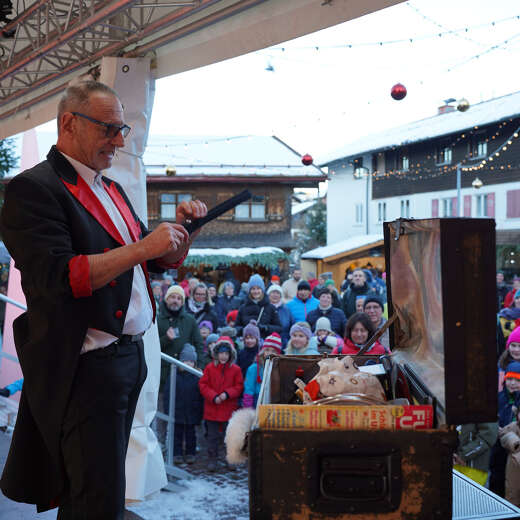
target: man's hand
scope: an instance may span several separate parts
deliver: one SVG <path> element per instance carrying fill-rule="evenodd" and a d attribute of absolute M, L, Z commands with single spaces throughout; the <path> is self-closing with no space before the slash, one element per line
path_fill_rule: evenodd
<path fill-rule="evenodd" d="M 151 259 L 160 258 L 173 252 L 177 252 L 183 246 L 188 245 L 189 239 L 188 233 L 182 225 L 178 224 L 163 222 L 152 232 L 141 241 L 141 247 L 143 247 L 146 259 Z"/>
<path fill-rule="evenodd" d="M 202 201 L 198 200 L 193 200 L 191 201 L 183 201 L 177 206 L 176 211 L 176 223 L 180 225 L 184 225 L 188 221 L 204 217 L 207 213 L 207 207 Z M 197 233 L 196 231 L 194 235 Z"/>
<path fill-rule="evenodd" d="M 174 340 L 175 338 L 175 332 L 173 328 L 171 327 L 170 326 L 166 332 L 167 337 L 171 340 Z"/>

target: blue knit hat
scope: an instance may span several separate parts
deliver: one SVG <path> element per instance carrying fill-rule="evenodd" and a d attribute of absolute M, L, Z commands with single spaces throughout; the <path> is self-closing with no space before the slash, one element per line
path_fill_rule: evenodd
<path fill-rule="evenodd" d="M 259 274 L 253 274 L 250 278 L 248 282 L 248 292 L 250 291 L 252 287 L 260 287 L 264 293 L 265 291 L 265 286 L 264 282 Z"/>
<path fill-rule="evenodd" d="M 520 362 L 516 361 L 513 361 L 507 365 L 505 376 L 506 379 L 511 378 L 520 379 Z"/>

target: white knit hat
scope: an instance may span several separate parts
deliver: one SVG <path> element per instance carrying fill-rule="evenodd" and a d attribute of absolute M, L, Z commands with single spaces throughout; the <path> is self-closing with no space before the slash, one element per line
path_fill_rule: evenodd
<path fill-rule="evenodd" d="M 322 316 L 316 322 L 315 327 L 315 331 L 321 330 L 325 330 L 329 332 L 332 332 L 330 320 L 326 317 Z"/>

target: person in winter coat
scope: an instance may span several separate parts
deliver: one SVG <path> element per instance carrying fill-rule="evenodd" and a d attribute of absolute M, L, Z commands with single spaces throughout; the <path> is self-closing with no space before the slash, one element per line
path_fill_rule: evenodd
<path fill-rule="evenodd" d="M 287 305 L 292 315 L 295 322 L 302 321 L 307 321 L 308 314 L 319 306 L 319 301 L 312 296 L 309 283 L 304 280 L 298 284 L 297 293 L 296 295 Z"/>
<path fill-rule="evenodd" d="M 244 380 L 249 367 L 255 360 L 261 346 L 261 341 L 260 332 L 255 320 L 251 320 L 249 324 L 244 327 L 242 341 L 243 345 L 243 349 L 238 352 L 237 363 L 241 370 Z"/>
<path fill-rule="evenodd" d="M 302 279 L 302 270 L 298 267 L 294 267 L 292 272 L 292 276 L 288 279 L 282 284 L 284 303 L 288 303 L 290 301 L 296 296 L 297 290 L 298 285 Z"/>
<path fill-rule="evenodd" d="M 217 315 L 219 326 L 222 327 L 226 325 L 226 318 L 229 312 L 239 308 L 242 302 L 235 294 L 235 290 L 234 285 L 231 281 L 225 281 L 223 284 L 223 294 L 220 296 L 218 298 L 215 305 L 215 311 Z"/>
<path fill-rule="evenodd" d="M 501 429 L 516 420 L 516 410 L 520 409 L 520 362 L 513 361 L 506 368 L 504 388 L 498 395 L 498 414 L 499 418 L 498 425 Z M 505 470 L 507 457 L 507 453 L 498 439 L 492 450 L 490 464 L 490 468 L 489 489 L 500 496 L 505 497 Z"/>
<path fill-rule="evenodd" d="M 342 339 L 331 327 L 330 320 L 326 317 L 322 316 L 315 322 L 315 333 L 310 340 L 310 347 L 318 350 L 320 354 L 331 354 L 333 350 L 343 347 L 344 343 Z"/>
<path fill-rule="evenodd" d="M 282 328 L 276 308 L 271 304 L 265 293 L 265 285 L 260 275 L 254 273 L 250 278 L 248 284 L 248 295 L 243 305 L 239 308 L 235 327 L 237 331 L 237 335 L 241 337 L 243 328 L 252 320 L 256 321 L 262 338 L 266 337 L 273 332 L 281 333 Z"/>
<path fill-rule="evenodd" d="M 199 377 L 187 371 L 182 368 L 178 368 L 176 376 L 175 411 L 174 442 L 174 462 L 177 464 L 184 462 L 191 464 L 195 463 L 196 447 L 197 446 L 195 426 L 201 423 L 203 411 L 203 399 L 199 387 Z M 180 354 L 178 359 L 194 369 L 197 361 L 197 354 L 194 347 L 190 344 L 186 344 Z M 164 409 L 168 410 L 169 404 L 169 392 L 166 392 L 167 402 Z"/>
<path fill-rule="evenodd" d="M 498 430 L 498 424 L 494 421 L 489 423 L 477 423 L 460 425 L 459 445 L 453 462 L 478 470 L 482 473 L 482 477 L 481 485 L 485 484 L 488 474 L 491 451 L 497 440 Z"/>
<path fill-rule="evenodd" d="M 514 302 L 515 297 L 516 293 L 520 290 L 520 277 L 516 276 L 514 276 L 513 281 L 513 285 L 512 289 L 508 292 L 504 300 L 503 307 L 506 308 L 511 306 Z"/>
<path fill-rule="evenodd" d="M 507 453 L 507 459 L 505 471 L 505 499 L 516 506 L 520 506 L 520 429 L 519 422 L 520 408 L 515 412 L 515 421 L 500 429 L 499 436 L 501 444 Z"/>
<path fill-rule="evenodd" d="M 282 344 L 280 335 L 277 333 L 273 333 L 266 338 L 261 349 L 257 355 L 255 363 L 251 364 L 248 368 L 244 384 L 244 393 L 242 401 L 243 408 L 256 408 L 258 398 L 263 377 L 263 371 L 266 358 L 270 355 L 280 356 L 282 352 Z"/>
<path fill-rule="evenodd" d="M 356 312 L 356 298 L 359 296 L 364 296 L 375 295 L 374 289 L 367 283 L 365 272 L 360 269 L 356 269 L 352 274 L 352 282 L 347 287 L 342 297 L 342 304 L 343 310 L 347 319 Z"/>
<path fill-rule="evenodd" d="M 505 372 L 509 364 L 514 361 L 520 361 L 520 327 L 518 327 L 508 336 L 506 343 L 506 348 L 499 358 L 498 365 L 498 376 L 499 392 L 502 391 L 504 383 Z"/>
<path fill-rule="evenodd" d="M 200 366 L 204 367 L 213 360 L 212 354 L 212 350 L 218 339 L 222 334 L 211 333 L 204 341 L 203 350 L 203 357 Z"/>
<path fill-rule="evenodd" d="M 17 380 L 3 388 L 0 388 L 0 396 L 7 397 L 13 395 L 17 392 L 22 390 L 24 379 L 22 378 Z"/>
<path fill-rule="evenodd" d="M 331 293 L 327 288 L 323 288 L 318 294 L 319 300 L 319 304 L 316 309 L 308 313 L 306 321 L 310 324 L 312 329 L 315 330 L 315 326 L 318 319 L 325 316 L 329 321 L 333 331 L 342 338 L 344 336 L 346 323 L 346 318 L 344 312 L 340 309 L 333 306 L 332 297 Z"/>
<path fill-rule="evenodd" d="M 312 336 L 311 328 L 307 322 L 297 322 L 290 328 L 290 339 L 285 350 L 285 355 L 319 355 L 318 349 L 310 345 L 310 340 Z"/>
<path fill-rule="evenodd" d="M 234 362 L 236 358 L 236 351 L 230 338 L 220 337 L 213 350 L 214 360 L 207 365 L 202 376 L 199 381 L 199 387 L 204 400 L 204 410 L 203 417 L 206 421 L 208 432 L 208 452 L 209 458 L 208 471 L 214 472 L 217 467 L 217 461 L 219 450 L 224 447 L 223 443 L 227 424 L 232 414 L 238 407 L 238 400 L 243 390 L 243 378 L 240 368 Z"/>
<path fill-rule="evenodd" d="M 157 320 L 161 351 L 169 355 L 178 359 L 184 345 L 189 343 L 195 346 L 199 360 L 202 361 L 203 357 L 203 341 L 200 334 L 198 326 L 193 316 L 186 312 L 184 305 L 184 290 L 179 285 L 173 285 L 168 290 L 164 300 L 160 305 L 159 312 L 157 316 Z M 161 367 L 161 389 L 163 388 L 166 378 L 169 373 L 169 368 L 165 362 Z"/>
<path fill-rule="evenodd" d="M 356 355 L 372 336 L 375 332 L 374 326 L 366 313 L 356 313 L 351 316 L 347 322 L 344 343 L 344 347 L 339 346 L 333 350 L 332 354 Z M 385 348 L 377 341 L 363 354 L 368 355 L 382 355 L 386 353 Z"/>
<path fill-rule="evenodd" d="M 505 298 L 510 290 L 510 287 L 505 283 L 504 276 L 503 272 L 499 271 L 496 273 L 497 301 L 497 310 L 502 308 Z"/>
<path fill-rule="evenodd" d="M 289 340 L 289 332 L 291 327 L 295 321 L 287 305 L 283 303 L 283 293 L 280 285 L 273 284 L 268 288 L 267 293 L 270 303 L 276 308 L 282 328 L 281 335 L 282 343 L 282 347 L 285 348 L 285 346 Z"/>
<path fill-rule="evenodd" d="M 218 327 L 218 319 L 214 310 L 214 306 L 205 284 L 199 281 L 190 291 L 190 296 L 185 304 L 186 310 L 189 313 L 193 315 L 199 325 L 202 321 L 210 321 L 213 327 L 213 331 L 216 331 Z"/>
<path fill-rule="evenodd" d="M 369 317 L 373 324 L 376 332 L 384 325 L 387 320 L 383 315 L 384 311 L 384 304 L 378 297 L 370 296 L 364 299 L 363 310 Z M 379 339 L 378 341 L 383 345 L 388 352 L 390 352 L 389 328 L 387 329 Z"/>
<path fill-rule="evenodd" d="M 332 299 L 332 303 L 333 307 L 337 308 L 342 310 L 342 304 L 340 296 L 337 289 L 336 289 L 334 280 L 332 279 L 328 279 L 325 281 L 324 288 L 326 289 L 330 292 Z M 314 296 L 314 291 L 313 294 Z"/>
<path fill-rule="evenodd" d="M 520 289 L 515 294 L 513 302 L 510 307 L 504 308 L 498 313 L 498 317 L 501 325 L 504 338 L 508 339 L 508 337 L 515 328 L 520 327 Z"/>

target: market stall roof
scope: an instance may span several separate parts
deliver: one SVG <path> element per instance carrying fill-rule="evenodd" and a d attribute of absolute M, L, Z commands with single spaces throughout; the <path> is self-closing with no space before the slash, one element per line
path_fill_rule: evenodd
<path fill-rule="evenodd" d="M 248 247 L 240 248 L 221 248 L 217 249 L 201 248 L 191 248 L 188 255 L 183 263 L 184 267 L 192 267 L 202 265 L 210 266 L 216 268 L 219 266 L 226 266 L 246 264 L 252 267 L 259 266 L 267 268 L 273 268 L 278 267 L 278 261 L 287 259 L 288 258 L 285 252 L 278 248 L 269 246 L 252 248 Z"/>
<path fill-rule="evenodd" d="M 352 237 L 345 240 L 327 246 L 323 246 L 306 252 L 300 257 L 303 259 L 318 259 L 330 261 L 337 257 L 341 257 L 347 254 L 355 254 L 384 244 L 383 234 L 373 234 L 371 235 L 361 235 Z"/>
<path fill-rule="evenodd" d="M 326 180 L 327 175 L 314 165 L 302 165 L 301 154 L 275 136 L 256 136 L 252 135 L 236 136 L 170 136 L 150 135 L 143 158 L 149 182 L 178 182 L 187 178 L 204 177 L 221 179 L 226 178 L 246 177 L 302 179 L 314 180 L 317 182 Z M 174 168 L 174 175 L 166 175 L 168 170 L 172 173 Z"/>
<path fill-rule="evenodd" d="M 467 129 L 520 116 L 520 91 L 472 105 L 470 110 L 463 112 L 455 110 L 451 112 L 440 114 L 427 118 L 363 137 L 325 155 L 318 159 L 319 165 L 324 166 L 335 161 L 354 156 L 370 151 L 377 151 L 421 141 L 435 137 L 447 135 Z"/>

